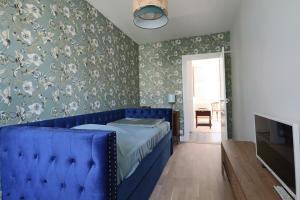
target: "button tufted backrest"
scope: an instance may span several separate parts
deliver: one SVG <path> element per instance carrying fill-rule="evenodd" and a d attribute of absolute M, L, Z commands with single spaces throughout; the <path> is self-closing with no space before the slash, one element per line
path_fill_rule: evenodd
<path fill-rule="evenodd" d="M 117 110 L 109 111 L 94 113 L 75 116 L 60 118 L 41 121 L 29 123 L 27 125 L 31 126 L 46 127 L 52 127 L 69 128 L 80 125 L 85 124 L 104 124 L 121 119 L 125 117 L 125 110 L 123 109 L 119 109 Z"/>
<path fill-rule="evenodd" d="M 3 198 L 14 200 L 24 199 L 37 200 L 63 200 L 70 199 L 75 200 L 79 199 L 86 200 L 115 199 L 116 195 L 116 148 L 115 133 L 107 131 L 75 130 L 71 129 L 52 128 L 38 127 L 19 126 L 15 127 L 5 127 L 0 129 L 0 157 Z"/>
<path fill-rule="evenodd" d="M 166 121 L 172 122 L 172 109 L 154 109 L 130 108 L 103 112 L 47 120 L 29 123 L 25 125 L 33 127 L 24 127 L 24 125 L 15 125 L 0 128 L 0 160 L 3 195 L 4 199 L 40 199 L 44 200 L 51 199 L 104 199 L 116 199 L 116 192 L 116 157 L 115 136 L 110 133 L 102 131 L 97 132 L 62 129 L 84 124 L 105 124 L 125 117 L 144 118 L 165 118 Z M 51 128 L 36 128 L 38 127 L 53 127 Z M 91 166 L 96 166 L 92 170 Z"/>
<path fill-rule="evenodd" d="M 84 124 L 106 124 L 110 122 L 118 120 L 126 117 L 137 118 L 164 118 L 167 122 L 168 120 L 172 126 L 172 109 L 162 108 L 146 108 L 148 109 L 140 108 L 129 108 L 125 109 L 121 109 L 109 111 L 94 113 L 75 116 L 61 118 L 46 120 L 29 123 L 25 124 L 29 126 L 48 127 L 70 128 L 72 127 Z"/>
<path fill-rule="evenodd" d="M 172 125 L 172 109 L 160 108 L 145 108 L 147 109 L 141 108 L 127 108 L 129 109 L 125 109 L 125 115 L 126 117 L 137 118 L 163 118 L 167 121 L 171 123 L 169 124 Z"/>

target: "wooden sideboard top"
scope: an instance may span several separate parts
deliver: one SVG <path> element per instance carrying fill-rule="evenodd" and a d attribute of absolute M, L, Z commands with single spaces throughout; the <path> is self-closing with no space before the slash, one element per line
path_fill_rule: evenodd
<path fill-rule="evenodd" d="M 263 167 L 256 157 L 255 144 L 251 142 L 242 142 L 229 140 L 222 142 L 222 149 L 225 153 L 231 165 L 241 187 L 246 198 L 252 200 L 258 200 L 262 199 L 267 200 L 280 200 L 279 196 L 276 192 L 273 187 L 275 185 L 279 185 L 278 181 L 275 179 L 267 169 Z"/>

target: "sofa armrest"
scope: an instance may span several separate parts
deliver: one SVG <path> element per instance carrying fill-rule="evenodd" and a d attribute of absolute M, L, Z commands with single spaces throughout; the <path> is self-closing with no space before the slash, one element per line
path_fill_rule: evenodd
<path fill-rule="evenodd" d="M 116 174 L 116 136 L 114 132 L 106 131 L 81 130 L 56 128 L 34 127 L 23 126 L 25 127 L 9 127 L 0 129 L 0 157 L 3 197 L 9 199 L 85 199 L 85 200 L 116 199 L 117 178 Z"/>

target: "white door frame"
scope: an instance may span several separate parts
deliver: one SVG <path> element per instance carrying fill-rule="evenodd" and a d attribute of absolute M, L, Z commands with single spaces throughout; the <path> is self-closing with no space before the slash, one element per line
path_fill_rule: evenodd
<path fill-rule="evenodd" d="M 226 78 L 225 59 L 224 46 L 221 53 L 219 66 L 220 68 L 220 98 L 221 96 L 220 103 L 220 107 L 221 111 L 220 115 L 221 127 L 221 137 L 222 141 L 224 141 L 228 140 L 228 131 L 227 116 L 228 118 L 227 111 L 227 103 L 229 103 L 229 100 L 226 95 Z"/>
<path fill-rule="evenodd" d="M 194 73 L 192 72 L 193 68 L 191 62 L 194 60 L 200 60 L 214 58 L 219 58 L 222 56 L 222 52 L 218 52 L 216 53 L 197 54 L 193 55 L 186 55 L 182 56 L 182 74 L 183 94 L 183 99 L 184 129 L 184 136 L 186 136 L 192 128 L 193 124 L 192 114 L 193 110 L 193 103 L 191 103 L 193 96 L 193 82 L 194 76 L 190 77 L 188 76 Z"/>

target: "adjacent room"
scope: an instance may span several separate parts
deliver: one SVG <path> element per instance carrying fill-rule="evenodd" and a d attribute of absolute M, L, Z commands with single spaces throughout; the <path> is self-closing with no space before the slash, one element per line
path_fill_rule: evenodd
<path fill-rule="evenodd" d="M 0 200 L 189 200 L 300 200 L 300 136 L 299 132 L 300 116 L 299 102 L 300 68 L 299 54 L 300 50 L 300 1 L 260 0 L 124 0 L 120 1 L 102 0 L 0 0 Z"/>
<path fill-rule="evenodd" d="M 182 137 L 181 141 L 195 142 L 200 143 L 221 143 L 221 112 L 225 112 L 225 110 L 221 110 L 221 105 L 224 101 L 221 97 L 224 92 L 220 90 L 226 88 L 221 86 L 225 85 L 225 79 L 221 79 L 221 73 L 223 65 L 221 59 L 225 60 L 217 55 L 211 54 L 211 58 L 209 58 L 208 54 L 198 55 L 199 58 L 194 57 L 188 65 L 182 67 L 191 69 L 186 73 L 186 77 L 184 80 L 183 85 L 187 85 L 186 87 L 191 89 L 189 93 L 185 98 L 191 101 L 184 101 L 184 107 L 186 107 L 185 113 L 190 115 L 189 124 L 185 124 L 187 134 Z M 223 81 L 222 85 L 221 85 L 221 81 Z M 201 59 L 204 55 L 205 57 Z"/>
<path fill-rule="evenodd" d="M 219 117 L 220 113 L 221 89 L 220 84 L 220 78 L 219 59 L 208 59 L 204 60 L 196 60 L 192 63 L 194 70 L 194 90 L 193 105 L 195 116 L 195 128 L 192 132 L 193 134 L 202 133 L 209 133 L 210 135 L 214 135 L 218 134 L 219 139 L 216 140 L 216 142 L 221 141 L 220 134 L 221 130 L 221 126 Z M 204 113 L 209 111 L 208 118 Z"/>

